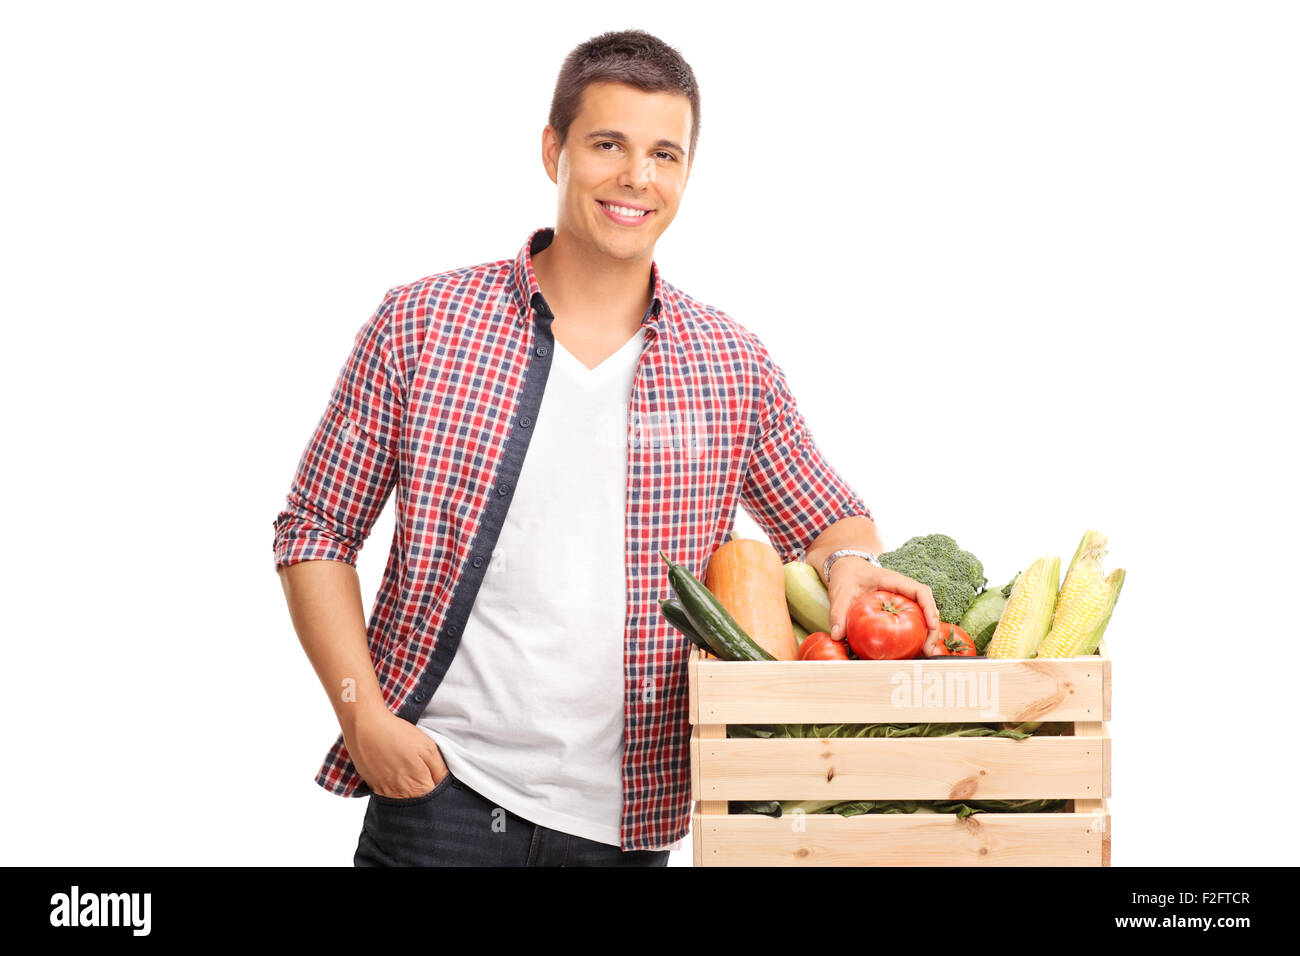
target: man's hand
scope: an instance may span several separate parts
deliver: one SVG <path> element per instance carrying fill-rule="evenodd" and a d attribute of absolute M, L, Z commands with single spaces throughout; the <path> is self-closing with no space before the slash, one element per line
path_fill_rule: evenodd
<path fill-rule="evenodd" d="M 855 598 L 864 591 L 883 589 L 900 594 L 916 602 L 923 611 L 928 629 L 927 637 L 922 653 L 927 657 L 939 645 L 940 621 L 931 590 L 928 586 L 891 570 L 876 567 L 866 560 L 855 556 L 846 556 L 837 560 L 832 566 L 829 585 L 831 637 L 836 640 L 844 640 L 847 613 Z"/>
<path fill-rule="evenodd" d="M 420 728 L 383 707 L 371 710 L 358 716 L 350 736 L 345 735 L 345 743 L 354 764 L 371 791 L 382 796 L 400 798 L 417 797 L 428 793 L 447 775 L 448 769 L 435 742 Z"/>

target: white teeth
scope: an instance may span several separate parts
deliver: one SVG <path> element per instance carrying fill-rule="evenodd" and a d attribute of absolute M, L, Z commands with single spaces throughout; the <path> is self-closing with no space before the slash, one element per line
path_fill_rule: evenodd
<path fill-rule="evenodd" d="M 645 210 L 638 210 L 620 206 L 604 203 L 609 210 L 619 215 L 634 218 L 643 216 L 648 212 Z"/>

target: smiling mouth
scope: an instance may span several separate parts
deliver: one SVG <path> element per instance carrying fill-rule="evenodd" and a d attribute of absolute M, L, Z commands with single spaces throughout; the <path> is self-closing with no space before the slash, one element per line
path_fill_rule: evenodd
<path fill-rule="evenodd" d="M 607 203 L 597 199 L 598 204 L 602 207 L 608 217 L 619 224 L 630 225 L 636 225 L 647 220 L 654 214 L 655 210 L 638 210 L 633 207 L 625 207 Z"/>

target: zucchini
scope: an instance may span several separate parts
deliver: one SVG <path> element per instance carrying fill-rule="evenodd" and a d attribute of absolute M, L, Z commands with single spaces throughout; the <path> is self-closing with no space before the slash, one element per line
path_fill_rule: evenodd
<path fill-rule="evenodd" d="M 802 646 L 802 642 L 809 636 L 809 632 L 799 625 L 797 621 L 792 621 L 792 625 L 797 640 Z"/>
<path fill-rule="evenodd" d="M 830 633 L 829 615 L 830 605 L 828 593 L 817 570 L 803 561 L 799 560 L 784 564 L 786 600 L 793 620 L 811 633 L 821 632 Z"/>
<path fill-rule="evenodd" d="M 660 549 L 659 554 L 668 566 L 669 581 L 683 608 L 689 622 L 695 630 L 713 649 L 714 654 L 724 660 L 775 660 L 775 658 L 757 645 L 735 621 L 727 610 L 701 582 L 684 566 L 673 564 Z"/>
<path fill-rule="evenodd" d="M 690 622 L 680 601 L 675 598 L 660 598 L 659 602 L 663 615 L 672 626 L 688 638 L 692 643 L 711 654 L 715 653 L 713 647 L 706 642 L 694 629 Z"/>

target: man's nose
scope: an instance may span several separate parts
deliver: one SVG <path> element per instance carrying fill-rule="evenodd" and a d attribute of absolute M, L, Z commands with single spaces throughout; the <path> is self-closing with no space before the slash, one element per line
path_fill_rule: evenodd
<path fill-rule="evenodd" d="M 620 184 L 641 187 L 655 183 L 655 164 L 652 156 L 629 154 L 628 160 L 620 176 Z"/>

